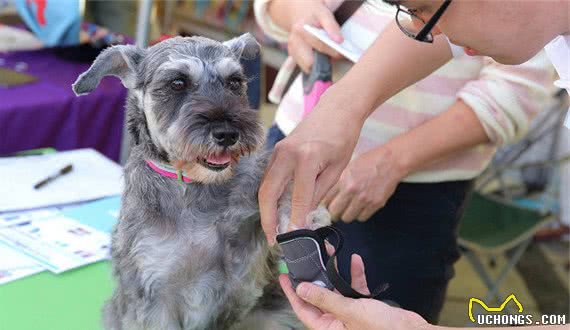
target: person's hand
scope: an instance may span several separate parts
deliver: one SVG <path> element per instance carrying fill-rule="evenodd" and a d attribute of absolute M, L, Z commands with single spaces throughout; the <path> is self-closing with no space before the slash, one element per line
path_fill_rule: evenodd
<path fill-rule="evenodd" d="M 417 314 L 398 308 L 392 307 L 382 302 L 372 299 L 354 299 L 344 297 L 338 293 L 309 283 L 301 283 L 295 292 L 292 287 L 287 275 L 279 275 L 280 283 L 294 311 L 301 322 L 311 330 L 329 330 L 352 329 L 362 330 L 373 329 L 377 330 L 386 329 L 410 329 L 426 328 L 430 325 Z M 351 269 L 352 287 L 360 292 L 369 294 L 364 273 L 364 266 L 361 258 L 357 255 L 353 255 L 351 259 Z"/>
<path fill-rule="evenodd" d="M 280 6 L 275 0 L 269 3 L 269 12 L 272 13 L 272 6 L 276 7 L 275 11 L 279 10 L 286 11 L 284 15 L 288 16 L 288 22 L 290 22 L 290 26 L 288 26 L 289 36 L 287 44 L 288 48 L 288 54 L 294 58 L 296 62 L 304 72 L 309 72 L 313 62 L 313 50 L 317 50 L 322 53 L 328 55 L 333 59 L 341 59 L 342 55 L 322 42 L 304 29 L 303 25 L 307 24 L 315 27 L 324 29 L 331 39 L 339 43 L 343 41 L 339 26 L 334 17 L 332 10 L 327 6 L 323 0 L 304 1 L 278 0 L 288 2 Z"/>
<path fill-rule="evenodd" d="M 343 107 L 343 102 L 336 99 L 344 96 L 336 91 L 334 84 L 323 96 L 315 108 L 295 129 L 292 133 L 276 145 L 259 190 L 259 203 L 262 227 L 270 245 L 274 244 L 277 225 L 277 203 L 290 181 L 293 180 L 293 189 L 291 199 L 291 217 L 288 230 L 305 227 L 307 214 L 314 209 L 338 178 L 349 161 L 359 136 L 365 118 L 360 118 L 349 111 L 339 111 L 338 107 Z M 336 114 L 331 116 L 332 111 Z"/>
<path fill-rule="evenodd" d="M 350 162 L 335 185 L 326 195 L 322 202 L 327 208 L 333 220 L 341 220 L 348 223 L 355 220 L 362 221 L 368 220 L 372 214 L 384 206 L 395 190 L 400 181 L 407 175 L 407 171 L 398 159 L 398 153 L 386 144 L 363 154 Z"/>

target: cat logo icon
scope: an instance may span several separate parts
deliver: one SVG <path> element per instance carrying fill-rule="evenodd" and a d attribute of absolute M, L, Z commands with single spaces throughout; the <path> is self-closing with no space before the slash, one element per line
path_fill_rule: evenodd
<path fill-rule="evenodd" d="M 518 312 L 521 313 L 523 312 L 523 307 L 514 294 L 512 294 L 506 298 L 504 302 L 499 306 L 501 307 L 488 307 L 485 302 L 481 301 L 480 299 L 474 298 L 470 298 L 468 312 L 469 310 L 469 317 L 471 321 L 475 323 L 476 321 L 473 315 L 472 311 L 473 307 L 473 303 L 477 303 L 485 309 L 486 311 L 491 312 L 499 312 L 503 311 L 508 302 L 512 300 L 516 304 L 518 308 Z"/>

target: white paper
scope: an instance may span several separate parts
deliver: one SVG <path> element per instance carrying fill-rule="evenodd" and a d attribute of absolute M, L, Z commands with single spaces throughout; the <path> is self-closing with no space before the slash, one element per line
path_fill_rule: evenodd
<path fill-rule="evenodd" d="M 49 208 L 32 211 L 21 211 L 5 213 L 0 214 L 0 227 L 4 227 L 19 224 L 30 221 L 49 217 L 53 216 L 60 211 L 55 208 Z"/>
<path fill-rule="evenodd" d="M 344 38 L 344 41 L 340 44 L 330 38 L 325 30 L 313 27 L 313 26 L 305 24 L 304 29 L 332 48 L 341 54 L 354 63 L 357 62 L 360 57 L 364 52 L 367 47 L 363 48 L 358 45 L 347 38 Z M 343 36 L 348 34 L 343 32 Z"/>
<path fill-rule="evenodd" d="M 47 269 L 55 273 L 60 273 L 78 267 L 109 258 L 110 244 L 110 236 L 72 219 L 59 214 L 54 217 L 32 221 L 9 227 L 0 228 L 0 241 L 21 253 L 25 254 Z"/>
<path fill-rule="evenodd" d="M 304 25 L 304 29 L 323 42 L 340 53 L 348 59 L 355 63 L 373 42 L 376 36 L 374 35 L 367 35 L 355 25 L 347 24 L 344 24 L 341 29 L 343 36 L 351 36 L 350 40 L 345 37 L 343 42 L 340 44 L 330 38 L 324 29 L 316 28 L 310 25 Z M 452 44 L 446 36 L 446 38 L 450 46 L 450 50 L 454 58 L 460 57 L 465 55 L 463 47 Z"/>
<path fill-rule="evenodd" d="M 15 51 L 32 50 L 39 49 L 43 47 L 41 40 L 37 38 L 34 34 L 26 30 L 18 28 L 11 27 L 6 25 L 0 25 L 0 52 Z"/>
<path fill-rule="evenodd" d="M 80 149 L 71 151 L 39 156 L 0 158 L 0 212 L 37 208 L 86 201 L 119 194 L 122 190 L 122 170 L 120 166 L 92 149 Z M 36 183 L 57 172 L 68 164 L 73 164 L 73 170 L 69 173 L 58 178 L 37 190 L 33 188 Z"/>
<path fill-rule="evenodd" d="M 41 266 L 33 259 L 1 243 L 0 244 L 0 285 L 34 274 L 44 271 L 45 269 Z"/>

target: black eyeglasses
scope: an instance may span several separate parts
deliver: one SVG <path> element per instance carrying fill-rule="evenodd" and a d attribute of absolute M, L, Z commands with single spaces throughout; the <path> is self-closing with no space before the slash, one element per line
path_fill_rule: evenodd
<path fill-rule="evenodd" d="M 433 43 L 434 39 L 431 32 L 433 28 L 447 9 L 452 0 L 445 0 L 444 2 L 431 18 L 429 19 L 427 23 L 412 11 L 408 11 L 397 4 L 396 22 L 401 31 L 406 35 L 411 38 L 422 42 Z M 414 19 L 422 23 L 423 24 L 415 25 Z"/>

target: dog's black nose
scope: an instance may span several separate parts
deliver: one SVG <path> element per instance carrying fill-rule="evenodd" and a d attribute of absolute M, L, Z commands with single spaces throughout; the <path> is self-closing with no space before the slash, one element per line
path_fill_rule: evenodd
<path fill-rule="evenodd" d="M 223 127 L 217 127 L 212 130 L 212 136 L 214 140 L 217 144 L 221 146 L 228 147 L 234 145 L 237 141 L 239 137 L 239 133 L 235 130 L 231 128 L 221 126 Z"/>

